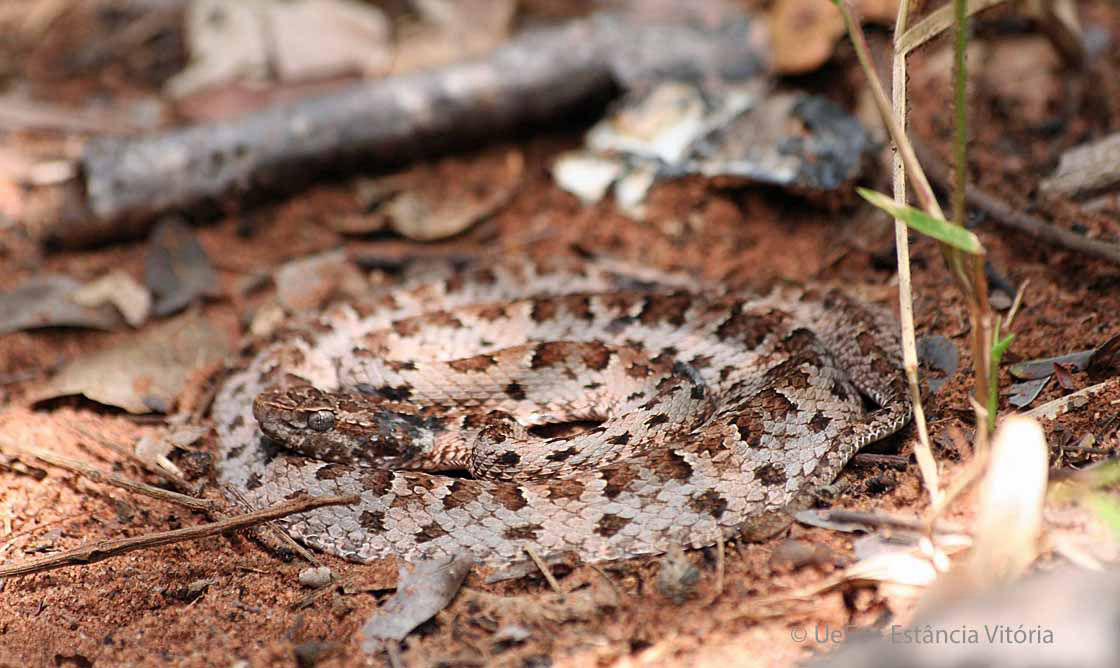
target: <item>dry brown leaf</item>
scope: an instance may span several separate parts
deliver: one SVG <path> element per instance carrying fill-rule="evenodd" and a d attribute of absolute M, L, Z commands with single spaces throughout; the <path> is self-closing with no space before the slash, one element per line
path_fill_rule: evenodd
<path fill-rule="evenodd" d="M 35 401 L 80 393 L 93 401 L 122 408 L 130 413 L 168 412 L 172 409 L 192 372 L 220 361 L 229 349 L 228 339 L 205 319 L 195 314 L 187 314 L 174 320 L 146 330 L 112 347 L 77 358 L 68 363 L 32 397 Z"/>
<path fill-rule="evenodd" d="M 111 304 L 122 314 L 130 326 L 138 327 L 146 321 L 151 309 L 151 294 L 124 270 L 114 270 L 78 289 L 71 297 L 74 302 L 85 307 L 96 308 L 104 304 Z"/>
<path fill-rule="evenodd" d="M 511 150 L 483 154 L 465 163 L 460 159 L 449 159 L 412 171 L 411 186 L 389 200 L 383 208 L 392 228 L 403 236 L 418 241 L 431 241 L 453 236 L 465 230 L 480 220 L 491 215 L 511 199 L 521 182 L 524 161 L 519 151 Z M 449 170 L 457 177 L 451 180 L 442 175 Z"/>
<path fill-rule="evenodd" d="M 279 268 L 275 275 L 278 302 L 291 312 L 307 312 L 321 307 L 333 297 L 359 294 L 367 284 L 360 273 L 349 261 L 344 250 L 334 250 L 291 261 Z"/>
<path fill-rule="evenodd" d="M 217 275 L 205 251 L 197 239 L 192 228 L 184 222 L 174 218 L 167 218 L 159 223 L 152 233 L 145 259 L 145 282 L 156 298 L 153 310 L 157 316 L 167 315 L 180 310 L 196 300 L 219 295 Z"/>
<path fill-rule="evenodd" d="M 93 307 L 80 304 L 72 297 L 84 287 L 77 281 L 67 276 L 56 274 L 45 274 L 26 281 L 11 291 L 0 293 L 0 334 L 29 329 L 58 326 L 86 327 L 107 330 L 114 329 L 122 323 L 118 313 L 112 306 L 105 304 Z"/>
<path fill-rule="evenodd" d="M 396 593 L 361 628 L 363 650 L 369 653 L 379 651 L 386 640 L 400 641 L 415 628 L 432 617 L 448 604 L 458 591 L 473 562 L 470 556 L 461 556 L 455 559 L 418 561 L 415 565 L 401 563 Z"/>
<path fill-rule="evenodd" d="M 785 74 L 799 74 L 814 70 L 829 59 L 839 38 L 846 32 L 842 16 L 831 0 L 777 0 L 770 11 L 769 17 L 772 63 L 776 71 Z M 855 3 L 857 11 L 862 20 L 893 26 L 897 9 L 897 0 L 861 0 Z"/>

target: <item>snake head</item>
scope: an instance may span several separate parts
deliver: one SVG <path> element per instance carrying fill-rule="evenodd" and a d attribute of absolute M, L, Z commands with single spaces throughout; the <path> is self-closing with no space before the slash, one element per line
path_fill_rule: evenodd
<path fill-rule="evenodd" d="M 260 393 L 253 402 L 253 413 L 265 435 L 280 446 L 318 460 L 350 464 L 358 463 L 385 468 L 404 468 L 426 448 L 431 448 L 439 423 L 388 409 L 379 400 L 356 393 L 323 391 L 309 385 L 303 384 L 289 387 L 271 387 Z"/>

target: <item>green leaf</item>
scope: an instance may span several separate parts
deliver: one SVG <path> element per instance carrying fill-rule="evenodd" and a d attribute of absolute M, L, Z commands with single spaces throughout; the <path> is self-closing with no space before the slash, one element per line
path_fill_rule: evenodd
<path fill-rule="evenodd" d="M 1001 339 L 993 344 L 992 355 L 993 359 L 998 360 L 1006 353 L 1015 337 L 1014 332 Z"/>
<path fill-rule="evenodd" d="M 978 238 L 966 229 L 930 215 L 914 207 L 898 204 L 882 193 L 864 188 L 857 188 L 858 193 L 872 204 L 893 216 L 919 232 L 962 251 L 974 254 L 984 254 L 984 249 Z"/>

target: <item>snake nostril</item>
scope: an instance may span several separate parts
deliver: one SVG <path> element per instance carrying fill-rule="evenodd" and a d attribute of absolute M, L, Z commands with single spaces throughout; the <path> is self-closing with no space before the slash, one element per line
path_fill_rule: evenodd
<path fill-rule="evenodd" d="M 329 410 L 319 410 L 308 415 L 307 422 L 308 427 L 317 432 L 325 432 L 331 430 L 334 426 L 336 421 L 334 413 Z"/>

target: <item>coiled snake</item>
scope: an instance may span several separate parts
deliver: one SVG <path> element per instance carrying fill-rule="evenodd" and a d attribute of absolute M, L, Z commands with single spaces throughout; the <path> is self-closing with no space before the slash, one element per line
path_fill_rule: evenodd
<path fill-rule="evenodd" d="M 788 522 L 788 513 L 832 481 L 856 450 L 901 428 L 910 411 L 892 319 L 882 311 L 835 290 L 785 288 L 763 297 L 694 290 L 674 274 L 661 283 L 635 279 L 596 262 L 555 262 L 542 264 L 514 263 L 462 270 L 438 280 L 412 283 L 328 310 L 311 323 L 265 350 L 221 386 L 213 410 L 219 441 L 219 478 L 255 506 L 276 503 L 296 493 L 361 495 L 358 505 L 322 508 L 281 521 L 302 542 L 349 559 L 450 557 L 468 553 L 493 566 L 522 561 L 527 545 L 545 557 L 573 552 L 590 562 L 662 552 L 674 544 L 697 547 L 740 534 L 763 535 Z M 584 425 L 561 434 L 546 425 L 568 422 Z"/>

